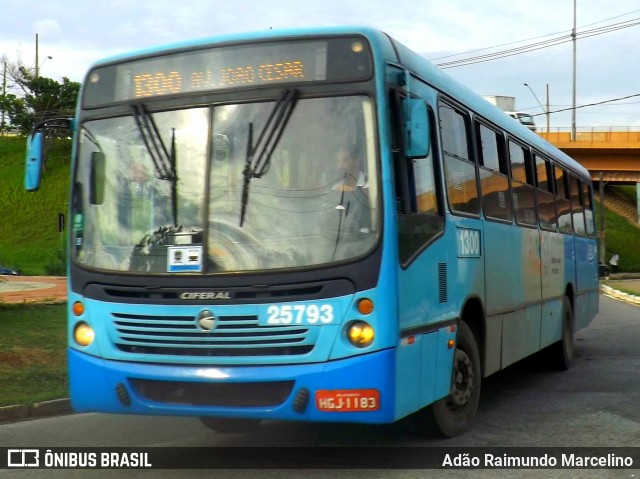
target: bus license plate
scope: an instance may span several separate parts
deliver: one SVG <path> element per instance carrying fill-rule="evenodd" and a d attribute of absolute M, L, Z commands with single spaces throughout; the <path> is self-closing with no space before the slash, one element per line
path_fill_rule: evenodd
<path fill-rule="evenodd" d="M 319 411 L 330 412 L 360 412 L 375 411 L 379 409 L 380 401 L 380 395 L 378 390 L 372 389 L 366 389 L 364 390 L 317 390 L 315 396 L 316 406 Z"/>

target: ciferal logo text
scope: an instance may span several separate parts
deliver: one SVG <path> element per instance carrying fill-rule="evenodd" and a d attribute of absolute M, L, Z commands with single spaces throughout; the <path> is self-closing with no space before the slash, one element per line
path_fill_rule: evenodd
<path fill-rule="evenodd" d="M 178 295 L 181 300 L 228 300 L 232 299 L 230 291 L 205 291 L 203 292 L 183 292 Z"/>

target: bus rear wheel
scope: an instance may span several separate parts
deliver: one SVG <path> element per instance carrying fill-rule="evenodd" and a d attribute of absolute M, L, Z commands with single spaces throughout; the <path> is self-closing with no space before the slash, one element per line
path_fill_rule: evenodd
<path fill-rule="evenodd" d="M 261 421 L 258 419 L 236 418 L 215 417 L 199 417 L 201 423 L 213 431 L 221 433 L 242 433 L 251 431 L 257 428 Z"/>
<path fill-rule="evenodd" d="M 481 368 L 479 351 L 475 337 L 471 329 L 465 322 L 461 322 L 458 327 L 456 351 L 454 355 L 453 374 L 450 394 L 422 410 L 417 417 L 420 427 L 440 437 L 455 437 L 469 430 L 473 422 L 479 403 L 481 383 Z"/>
<path fill-rule="evenodd" d="M 563 301 L 562 314 L 562 326 L 561 339 L 549 347 L 545 352 L 548 365 L 553 369 L 562 371 L 570 368 L 573 359 L 574 347 L 573 318 L 573 310 L 570 299 L 566 296 Z"/>

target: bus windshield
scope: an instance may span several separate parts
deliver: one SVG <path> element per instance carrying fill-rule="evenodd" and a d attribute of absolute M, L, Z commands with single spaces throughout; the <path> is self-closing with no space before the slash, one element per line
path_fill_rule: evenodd
<path fill-rule="evenodd" d="M 72 259 L 79 265 L 110 271 L 138 273 L 211 273 L 308 267 L 357 258 L 371 250 L 378 239 L 378 195 L 373 103 L 365 96 L 344 96 L 296 100 L 285 119 L 271 119 L 280 107 L 276 101 L 231 104 L 166 111 L 150 111 L 143 103 L 134 107 L 131 115 L 84 122 L 80 131 L 72 201 L 73 235 Z M 261 165 L 256 165 L 261 148 L 260 142 L 267 144 Z"/>

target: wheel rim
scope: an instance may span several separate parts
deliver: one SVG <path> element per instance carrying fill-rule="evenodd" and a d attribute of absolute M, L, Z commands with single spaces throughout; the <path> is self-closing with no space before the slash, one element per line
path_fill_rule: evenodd
<path fill-rule="evenodd" d="M 475 374 L 473 370 L 473 365 L 471 360 L 465 351 L 457 349 L 455 353 L 452 387 L 450 398 L 450 404 L 455 410 L 464 407 L 468 402 L 472 395 L 474 387 Z"/>

